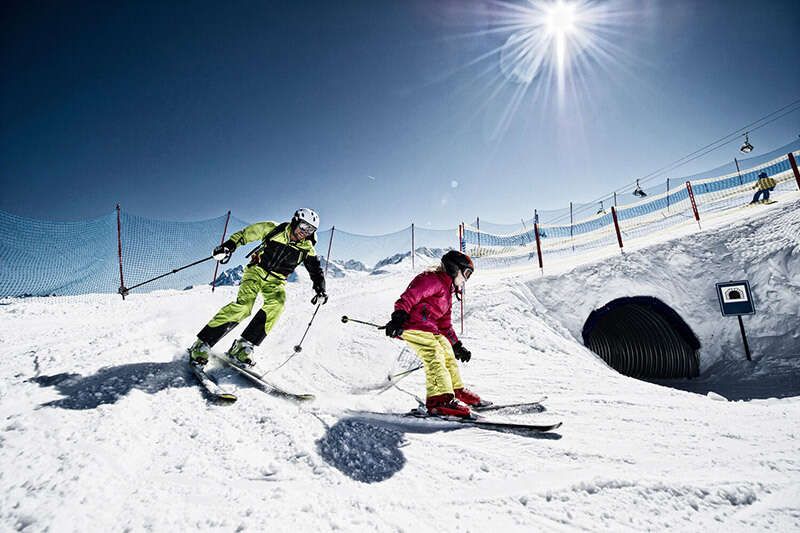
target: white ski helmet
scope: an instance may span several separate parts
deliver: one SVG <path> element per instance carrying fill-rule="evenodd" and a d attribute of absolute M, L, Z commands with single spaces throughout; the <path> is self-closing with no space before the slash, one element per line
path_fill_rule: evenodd
<path fill-rule="evenodd" d="M 309 208 L 301 208 L 295 212 L 291 221 L 291 224 L 294 229 L 300 221 L 305 222 L 313 226 L 315 230 L 319 228 L 320 220 L 319 215 L 313 210 Z"/>

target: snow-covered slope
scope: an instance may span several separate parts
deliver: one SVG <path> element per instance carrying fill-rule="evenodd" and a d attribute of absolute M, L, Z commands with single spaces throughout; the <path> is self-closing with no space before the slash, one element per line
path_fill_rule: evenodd
<path fill-rule="evenodd" d="M 654 296 L 669 305 L 687 322 L 701 342 L 700 361 L 702 379 L 685 385 L 697 389 L 711 387 L 719 392 L 736 396 L 782 396 L 785 388 L 793 395 L 800 394 L 800 250 L 800 201 L 796 200 L 784 207 L 761 211 L 756 218 L 683 237 L 612 257 L 602 262 L 579 267 L 568 274 L 527 281 L 542 309 L 565 326 L 576 339 L 580 339 L 584 323 L 592 311 L 617 298 L 628 296 Z M 745 360 L 738 320 L 721 316 L 714 283 L 748 278 L 754 295 L 757 314 L 743 318 L 753 355 L 753 363 Z"/>
<path fill-rule="evenodd" d="M 776 357 L 792 344 L 791 314 L 798 304 L 796 290 L 772 298 L 770 283 L 797 283 L 797 205 L 780 209 L 737 230 L 711 232 L 694 236 L 707 250 L 690 251 L 686 240 L 655 248 L 649 263 L 635 254 L 542 279 L 537 272 L 478 272 L 470 281 L 463 340 L 474 359 L 461 367 L 469 387 L 499 403 L 548 396 L 545 412 L 507 415 L 519 421 L 564 421 L 557 434 L 534 438 L 469 428 L 429 432 L 368 426 L 347 414 L 347 409 L 406 411 L 416 403 L 409 394 L 393 389 L 379 395 L 362 392 L 384 379 L 403 346 L 370 327 L 340 321 L 341 314 L 383 324 L 412 274 L 404 262 L 382 276 L 362 275 L 329 280 L 330 302 L 321 309 L 299 355 L 269 377 L 287 388 L 317 393 L 318 401 L 302 407 L 267 395 L 225 370 L 215 372 L 225 386 L 238 388 L 239 402 L 229 407 L 210 405 L 203 397 L 182 364 L 183 351 L 210 316 L 236 293 L 233 287 L 133 294 L 125 301 L 111 295 L 13 300 L 0 304 L 0 421 L 0 530 L 115 531 L 127 530 L 482 531 L 661 530 L 791 531 L 800 529 L 800 460 L 798 445 L 799 398 L 728 402 L 618 375 L 574 339 L 590 309 L 627 290 L 657 295 L 677 307 L 697 296 L 696 308 L 680 309 L 691 320 L 701 307 L 714 304 L 699 278 L 750 276 L 763 313 L 775 313 L 771 343 Z M 310 282 L 300 269 L 299 281 L 289 286 L 285 315 L 256 354 L 264 366 L 272 369 L 290 356 L 312 314 Z M 705 338 L 704 355 L 723 360 L 727 350 L 739 352 L 728 326 L 692 324 Z M 411 393 L 423 394 L 423 377 L 418 371 L 399 385 Z M 764 258 L 770 269 L 737 270 L 736 261 Z M 763 357 L 760 363 L 765 371 L 788 371 Z M 233 333 L 216 347 L 222 352 L 233 338 Z"/>

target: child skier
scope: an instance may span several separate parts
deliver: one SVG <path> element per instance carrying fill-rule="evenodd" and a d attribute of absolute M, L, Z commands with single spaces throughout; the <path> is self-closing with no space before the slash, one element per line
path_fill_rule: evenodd
<path fill-rule="evenodd" d="M 385 328 L 386 336 L 403 338 L 415 351 L 423 362 L 426 375 L 426 408 L 430 414 L 468 417 L 471 413 L 469 406 L 479 405 L 482 401 L 478 395 L 464 388 L 455 359 L 465 362 L 471 359 L 471 352 L 464 347 L 457 337 L 451 323 L 452 293 L 459 298 L 465 283 L 474 270 L 474 265 L 469 256 L 452 249 L 442 257 L 440 265 L 434 270 L 421 273 L 414 278 L 406 290 L 396 302 L 391 317 Z"/>
<path fill-rule="evenodd" d="M 238 246 L 258 240 L 262 241 L 244 271 L 243 278 L 237 294 L 236 301 L 224 306 L 198 334 L 195 342 L 188 350 L 191 363 L 202 366 L 207 363 L 209 350 L 226 334 L 251 313 L 255 300 L 260 292 L 263 296 L 262 306 L 239 337 L 225 354 L 233 363 L 243 367 L 255 365 L 251 356 L 255 346 L 259 346 L 271 329 L 284 309 L 286 279 L 301 262 L 306 268 L 312 280 L 315 293 L 311 303 L 327 302 L 324 275 L 313 245 L 316 241 L 315 233 L 319 225 L 319 216 L 311 209 L 303 208 L 296 211 L 291 221 L 278 224 L 274 222 L 261 222 L 250 225 L 235 233 L 224 243 L 214 249 L 213 254 L 216 260 L 225 260 Z"/>
<path fill-rule="evenodd" d="M 762 172 L 758 175 L 758 179 L 752 189 L 759 189 L 754 195 L 750 204 L 754 204 L 759 202 L 759 198 L 763 195 L 762 203 L 769 203 L 770 192 L 775 190 L 776 184 L 776 180 L 768 176 L 766 172 Z"/>

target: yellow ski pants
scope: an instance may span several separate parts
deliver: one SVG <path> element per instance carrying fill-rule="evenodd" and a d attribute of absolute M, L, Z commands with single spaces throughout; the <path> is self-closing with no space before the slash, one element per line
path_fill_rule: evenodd
<path fill-rule="evenodd" d="M 464 388 L 451 344 L 445 336 L 418 330 L 405 330 L 401 336 L 415 351 L 423 363 L 426 375 L 426 393 L 427 397 L 435 396 L 443 394 L 453 394 L 454 389 Z"/>

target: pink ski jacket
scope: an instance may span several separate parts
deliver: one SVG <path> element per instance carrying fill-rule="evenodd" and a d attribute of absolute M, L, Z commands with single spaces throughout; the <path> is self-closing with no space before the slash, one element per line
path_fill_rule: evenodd
<path fill-rule="evenodd" d="M 411 282 L 406 290 L 395 303 L 394 309 L 404 311 L 410 315 L 403 327 L 404 330 L 419 330 L 444 335 L 452 345 L 458 342 L 451 320 L 452 294 L 452 279 L 446 272 L 428 271 L 417 275 Z"/>

